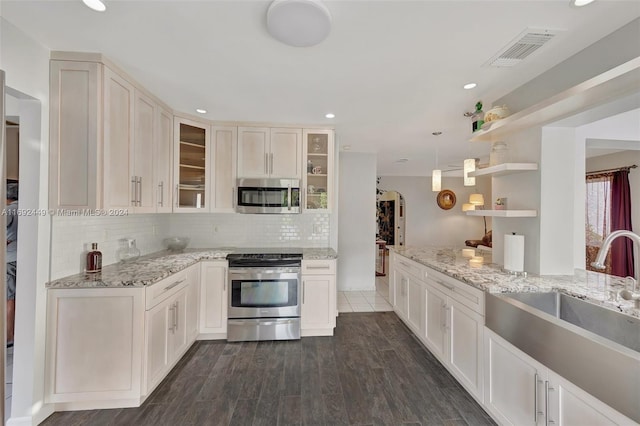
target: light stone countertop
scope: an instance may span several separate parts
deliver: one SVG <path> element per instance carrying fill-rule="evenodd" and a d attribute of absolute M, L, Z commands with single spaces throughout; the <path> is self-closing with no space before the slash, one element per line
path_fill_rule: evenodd
<path fill-rule="evenodd" d="M 621 299 L 611 300 L 611 290 L 620 290 L 624 288 L 624 278 L 588 271 L 576 270 L 575 275 L 559 276 L 541 276 L 530 274 L 526 277 L 513 275 L 501 270 L 500 266 L 491 262 L 491 252 L 476 249 L 476 255 L 484 257 L 484 264 L 479 268 L 473 268 L 469 266 L 469 259 L 462 256 L 462 248 L 426 247 L 389 247 L 396 253 L 481 290 L 492 293 L 529 292 L 539 292 L 560 291 L 569 295 L 630 315 L 640 318 L 640 309 L 636 309 L 633 302 Z"/>
<path fill-rule="evenodd" d="M 65 288 L 83 288 L 140 287 L 151 285 L 196 263 L 203 260 L 225 260 L 227 255 L 231 253 L 294 252 L 302 252 L 304 260 L 320 260 L 337 258 L 337 253 L 332 248 L 271 248 L 267 249 L 257 248 L 212 248 L 210 249 L 187 249 L 179 253 L 167 251 L 162 251 L 143 256 L 132 262 L 120 262 L 103 267 L 102 271 L 98 273 L 81 273 L 54 280 L 48 283 L 45 287 L 58 289 Z"/>

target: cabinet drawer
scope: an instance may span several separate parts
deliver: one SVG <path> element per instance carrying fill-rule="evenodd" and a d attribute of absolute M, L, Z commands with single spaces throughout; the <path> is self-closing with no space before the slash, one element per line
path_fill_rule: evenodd
<path fill-rule="evenodd" d="M 398 255 L 395 259 L 395 267 L 403 270 L 407 273 L 414 276 L 420 280 L 424 280 L 427 276 L 427 268 L 423 265 L 407 258 Z"/>
<path fill-rule="evenodd" d="M 326 260 L 303 260 L 302 263 L 301 270 L 302 274 L 325 275 L 336 275 L 336 259 L 328 259 Z"/>
<path fill-rule="evenodd" d="M 432 269 L 425 267 L 429 282 L 434 283 L 446 292 L 448 296 L 483 316 L 484 316 L 484 292 L 471 286 Z"/>
<path fill-rule="evenodd" d="M 169 297 L 175 294 L 188 285 L 189 281 L 187 277 L 189 269 L 185 269 L 162 280 L 146 288 L 146 294 L 145 292 L 146 300 L 145 307 L 147 311 L 152 308 Z"/>

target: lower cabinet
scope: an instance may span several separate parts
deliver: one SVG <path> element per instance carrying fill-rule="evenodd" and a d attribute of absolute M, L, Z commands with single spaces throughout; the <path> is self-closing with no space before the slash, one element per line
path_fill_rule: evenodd
<path fill-rule="evenodd" d="M 226 338 L 227 328 L 228 290 L 227 276 L 228 264 L 227 260 L 219 260 L 215 261 L 201 261 L 200 310 L 199 339 Z"/>
<path fill-rule="evenodd" d="M 139 406 L 183 355 L 195 339 L 198 293 L 198 265 L 194 265 L 149 287 L 124 288 L 49 289 L 47 303 L 47 330 L 45 376 L 46 403 L 55 403 L 57 410 L 128 407 Z"/>
<path fill-rule="evenodd" d="M 301 336 L 332 336 L 336 325 L 337 305 L 336 278 L 336 259 L 328 260 L 302 260 L 301 305 Z"/>
<path fill-rule="evenodd" d="M 547 368 L 485 327 L 484 335 L 485 347 L 485 407 L 500 424 L 519 426 L 551 425 L 570 426 L 597 425 L 635 425 L 633 421 Z"/>
<path fill-rule="evenodd" d="M 408 259 L 396 256 L 391 273 L 394 281 L 395 311 L 398 315 L 425 345 L 459 381 L 462 385 L 481 402 L 483 394 L 482 336 L 484 325 L 484 297 L 483 292 Z"/>

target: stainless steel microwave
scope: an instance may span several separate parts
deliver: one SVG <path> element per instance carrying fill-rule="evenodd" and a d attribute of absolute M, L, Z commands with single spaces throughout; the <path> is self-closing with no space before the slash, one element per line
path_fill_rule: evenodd
<path fill-rule="evenodd" d="M 276 214 L 300 213 L 300 181 L 297 179 L 259 179 L 243 178 L 237 180 L 237 185 L 236 212 L 241 213 L 261 214 L 265 213 Z"/>

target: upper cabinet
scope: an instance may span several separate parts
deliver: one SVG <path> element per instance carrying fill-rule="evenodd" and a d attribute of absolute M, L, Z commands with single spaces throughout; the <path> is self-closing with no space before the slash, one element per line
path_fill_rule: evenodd
<path fill-rule="evenodd" d="M 332 130 L 303 130 L 303 161 L 305 170 L 302 187 L 305 193 L 303 206 L 305 210 L 331 210 L 334 193 L 333 180 L 334 174 L 334 134 Z"/>
<path fill-rule="evenodd" d="M 156 211 L 159 213 L 172 213 L 172 174 L 173 170 L 172 166 L 173 138 L 173 114 L 165 109 L 157 108 L 156 115 L 156 121 L 157 137 L 155 138 L 154 153 L 154 168 L 155 184 L 157 189 L 156 202 Z"/>
<path fill-rule="evenodd" d="M 195 212 L 207 212 L 209 208 L 209 190 L 210 186 L 209 173 L 210 127 L 206 124 L 182 118 L 176 117 L 174 125 L 175 144 L 174 149 L 175 166 L 174 171 L 174 179 L 176 187 L 176 195 L 174 211 Z"/>
<path fill-rule="evenodd" d="M 156 161 L 171 161 L 156 145 L 166 138 L 166 124 L 161 127 L 160 104 L 120 74 L 97 60 L 84 62 L 78 61 L 52 60 L 50 70 L 51 115 L 50 120 L 50 186 L 49 207 L 59 209 L 122 209 L 130 213 L 152 213 L 158 211 L 158 177 L 165 186 L 166 177 L 157 174 Z M 170 202 L 170 198 L 165 193 L 163 200 Z"/>
<path fill-rule="evenodd" d="M 247 178 L 301 178 L 302 129 L 275 128 L 241 127 L 238 130 L 238 166 L 237 173 L 238 177 Z"/>
<path fill-rule="evenodd" d="M 213 183 L 213 193 L 212 197 L 213 201 L 212 212 L 234 212 L 235 202 L 235 190 L 237 155 L 237 127 L 225 126 L 212 126 L 212 148 L 213 154 L 211 180 Z"/>

